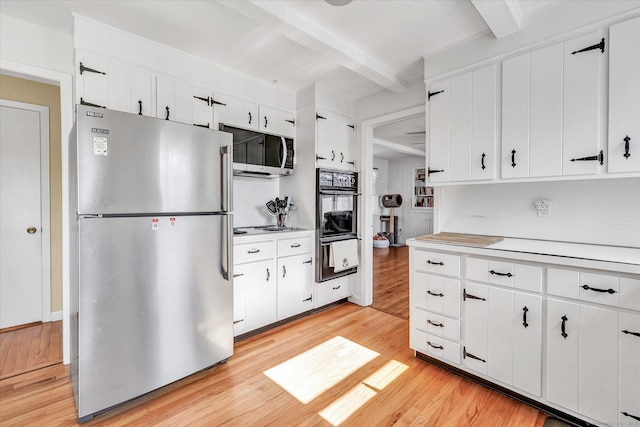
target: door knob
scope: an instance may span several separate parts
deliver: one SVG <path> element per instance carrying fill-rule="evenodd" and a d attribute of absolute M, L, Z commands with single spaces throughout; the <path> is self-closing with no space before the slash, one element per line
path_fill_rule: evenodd
<path fill-rule="evenodd" d="M 31 234 L 35 234 L 37 231 L 36 227 L 29 227 L 26 229 L 27 233 Z"/>

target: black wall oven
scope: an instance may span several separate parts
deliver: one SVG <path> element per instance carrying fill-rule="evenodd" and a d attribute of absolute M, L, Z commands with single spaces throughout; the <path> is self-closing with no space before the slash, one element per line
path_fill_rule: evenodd
<path fill-rule="evenodd" d="M 357 238 L 357 218 L 358 186 L 357 173 L 353 172 L 318 168 L 316 176 L 316 201 L 318 244 L 317 281 L 320 282 L 355 273 L 357 272 L 357 267 L 337 272 L 329 264 L 329 259 L 332 242 Z"/>

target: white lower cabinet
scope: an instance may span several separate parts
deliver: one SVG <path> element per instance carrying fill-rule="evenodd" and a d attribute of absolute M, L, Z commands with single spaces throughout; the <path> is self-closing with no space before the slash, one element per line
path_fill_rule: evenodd
<path fill-rule="evenodd" d="M 313 257 L 309 254 L 305 254 L 281 258 L 278 259 L 278 296 L 277 309 L 278 319 L 284 319 L 309 310 L 313 309 L 313 293 L 314 289 L 313 274 Z"/>
<path fill-rule="evenodd" d="M 640 419 L 640 315 L 634 315 L 623 313 L 620 316 L 619 348 L 620 350 L 619 359 L 619 426 L 637 424 Z"/>
<path fill-rule="evenodd" d="M 276 304 L 276 293 L 275 260 L 270 259 L 241 265 L 234 267 L 234 336 L 256 329 L 277 321 Z"/>
<path fill-rule="evenodd" d="M 618 347 L 619 333 L 619 314 L 615 311 L 581 304 L 549 299 L 547 311 L 547 397 L 549 401 L 598 421 L 613 423 L 618 419 L 618 395 L 619 351 Z"/>

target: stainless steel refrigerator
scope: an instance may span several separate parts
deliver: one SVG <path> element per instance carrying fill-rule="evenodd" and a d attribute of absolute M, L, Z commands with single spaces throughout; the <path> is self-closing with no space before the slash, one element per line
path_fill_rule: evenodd
<path fill-rule="evenodd" d="M 151 391 L 227 359 L 233 353 L 232 240 L 232 136 L 226 133 L 168 121 L 98 108 L 78 106 L 70 144 L 71 254 L 72 264 L 71 309 L 72 377 L 79 420 L 83 422 L 103 410 Z"/>

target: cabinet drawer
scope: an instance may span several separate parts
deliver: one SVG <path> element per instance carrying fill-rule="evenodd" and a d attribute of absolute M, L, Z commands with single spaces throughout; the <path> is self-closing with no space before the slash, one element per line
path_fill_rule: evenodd
<path fill-rule="evenodd" d="M 416 329 L 412 329 L 411 340 L 412 348 L 417 351 L 442 359 L 455 364 L 460 364 L 460 344 L 448 340 Z"/>
<path fill-rule="evenodd" d="M 434 252 L 417 249 L 413 253 L 413 268 L 417 270 L 441 274 L 449 276 L 460 277 L 460 256 L 456 255 Z"/>
<path fill-rule="evenodd" d="M 459 280 L 430 275 L 425 273 L 413 272 L 413 283 L 411 287 L 411 302 L 412 306 L 453 317 L 459 317 L 460 313 L 460 282 Z"/>
<path fill-rule="evenodd" d="M 580 272 L 579 293 L 580 300 L 615 306 L 618 305 L 619 286 L 617 277 L 613 276 L 604 275 Z"/>
<path fill-rule="evenodd" d="M 238 264 L 271 258 L 275 258 L 275 248 L 274 241 L 270 240 L 270 241 L 257 242 L 253 243 L 239 244 L 234 244 L 234 264 Z"/>
<path fill-rule="evenodd" d="M 456 341 L 460 341 L 460 321 L 437 314 L 418 309 L 414 309 L 412 313 L 414 320 L 413 327 L 420 329 L 434 335 Z"/>
<path fill-rule="evenodd" d="M 469 257 L 467 260 L 467 271 L 466 276 L 471 280 L 501 285 L 536 292 L 541 292 L 542 284 L 542 267 L 520 264 Z"/>
<path fill-rule="evenodd" d="M 316 308 L 333 302 L 352 295 L 350 294 L 348 278 L 345 277 L 316 284 Z"/>
<path fill-rule="evenodd" d="M 625 278 L 620 277 L 619 280 L 620 297 L 619 295 L 620 306 L 629 309 L 633 310 L 640 311 L 640 280 Z"/>
<path fill-rule="evenodd" d="M 278 256 L 285 256 L 301 254 L 310 253 L 312 250 L 312 246 L 311 239 L 308 235 L 304 237 L 293 238 L 287 239 L 282 239 L 278 240 L 277 245 L 277 252 Z"/>

